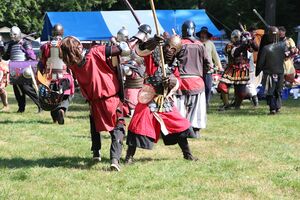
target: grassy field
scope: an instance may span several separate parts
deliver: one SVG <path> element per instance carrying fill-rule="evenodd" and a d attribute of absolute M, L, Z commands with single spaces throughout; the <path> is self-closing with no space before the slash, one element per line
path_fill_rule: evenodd
<path fill-rule="evenodd" d="M 263 101 L 259 109 L 253 109 L 250 103 L 246 101 L 241 111 L 232 110 L 224 113 L 216 112 L 219 99 L 215 96 L 208 117 L 208 128 L 202 132 L 203 138 L 190 141 L 194 155 L 200 158 L 198 162 L 184 161 L 178 146 L 165 147 L 160 141 L 155 147 L 153 151 L 137 150 L 136 164 L 129 166 L 123 166 L 121 173 L 108 171 L 110 138 L 107 134 L 103 134 L 103 158 L 101 163 L 93 163 L 91 159 L 88 114 L 88 107 L 78 94 L 72 105 L 64 126 L 53 124 L 49 112 L 35 114 L 36 108 L 29 99 L 25 114 L 15 114 L 17 108 L 10 87 L 9 98 L 12 110 L 8 113 L 0 113 L 0 199 L 168 199 L 300 199 L 300 101 L 291 100 L 285 101 L 281 114 L 274 116 L 267 116 L 267 107 Z M 123 156 L 124 157 L 126 147 L 124 147 Z"/>

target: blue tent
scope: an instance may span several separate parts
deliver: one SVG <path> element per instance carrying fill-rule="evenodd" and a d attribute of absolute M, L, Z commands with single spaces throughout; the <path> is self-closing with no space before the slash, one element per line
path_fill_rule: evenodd
<path fill-rule="evenodd" d="M 118 30 L 123 26 L 127 28 L 130 35 L 136 34 L 138 26 L 133 17 L 130 11 L 97 11 L 93 12 L 47 12 L 44 18 L 44 23 L 41 40 L 44 41 L 48 40 L 53 26 L 57 23 L 63 24 L 65 31 L 65 35 L 73 35 L 84 41 L 99 40 L 107 40 L 117 33 Z M 166 32 L 172 33 L 173 28 L 177 33 L 181 33 L 181 25 L 186 20 L 192 20 L 195 22 L 197 32 L 203 26 L 207 26 L 210 32 L 215 36 L 219 36 L 222 35 L 209 18 L 205 12 L 205 10 L 157 10 L 157 14 L 159 22 L 159 27 L 161 32 L 168 31 Z M 137 10 L 137 14 L 142 22 L 150 25 L 154 30 L 154 23 L 151 10 Z M 155 33 L 155 30 L 151 31 Z"/>

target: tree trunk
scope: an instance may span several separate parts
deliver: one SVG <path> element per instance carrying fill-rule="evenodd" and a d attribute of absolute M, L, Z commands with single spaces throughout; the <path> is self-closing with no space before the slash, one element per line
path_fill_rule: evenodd
<path fill-rule="evenodd" d="M 276 0 L 266 0 L 265 3 L 265 18 L 266 22 L 270 25 L 275 25 L 276 23 Z"/>

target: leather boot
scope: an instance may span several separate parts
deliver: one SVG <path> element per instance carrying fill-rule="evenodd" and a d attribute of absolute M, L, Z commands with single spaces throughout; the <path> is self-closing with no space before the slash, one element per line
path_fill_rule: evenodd
<path fill-rule="evenodd" d="M 189 146 L 187 139 L 188 138 L 180 138 L 178 142 L 178 144 L 180 147 L 182 151 L 184 159 L 193 161 L 197 161 L 199 159 L 195 157 L 194 157 L 191 152 Z"/>
<path fill-rule="evenodd" d="M 257 95 L 256 95 L 251 98 L 251 99 L 253 103 L 254 107 L 257 107 L 259 104 Z"/>
<path fill-rule="evenodd" d="M 229 98 L 229 94 L 227 93 L 223 93 L 222 91 L 221 95 L 223 103 L 223 105 L 219 107 L 218 111 L 219 110 L 220 111 L 224 111 L 230 109 Z"/>
<path fill-rule="evenodd" d="M 134 146 L 128 146 L 128 147 L 125 159 L 125 164 L 133 164 L 134 160 L 133 159 L 134 156 L 136 151 L 136 147 Z"/>

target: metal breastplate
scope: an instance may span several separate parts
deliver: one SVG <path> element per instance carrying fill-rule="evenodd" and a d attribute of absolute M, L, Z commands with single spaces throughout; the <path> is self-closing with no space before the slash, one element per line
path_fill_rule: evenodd
<path fill-rule="evenodd" d="M 51 41 L 50 56 L 47 61 L 47 73 L 51 74 L 52 75 L 52 79 L 59 79 L 63 78 L 64 72 L 65 74 L 66 67 L 63 61 L 59 56 L 60 48 L 58 45 L 58 41 L 54 40 L 55 41 Z"/>
<path fill-rule="evenodd" d="M 26 55 L 24 51 L 23 53 L 22 46 L 22 45 L 18 43 L 17 44 L 13 44 L 11 47 L 10 54 L 10 60 L 15 61 L 25 61 L 26 59 Z"/>

